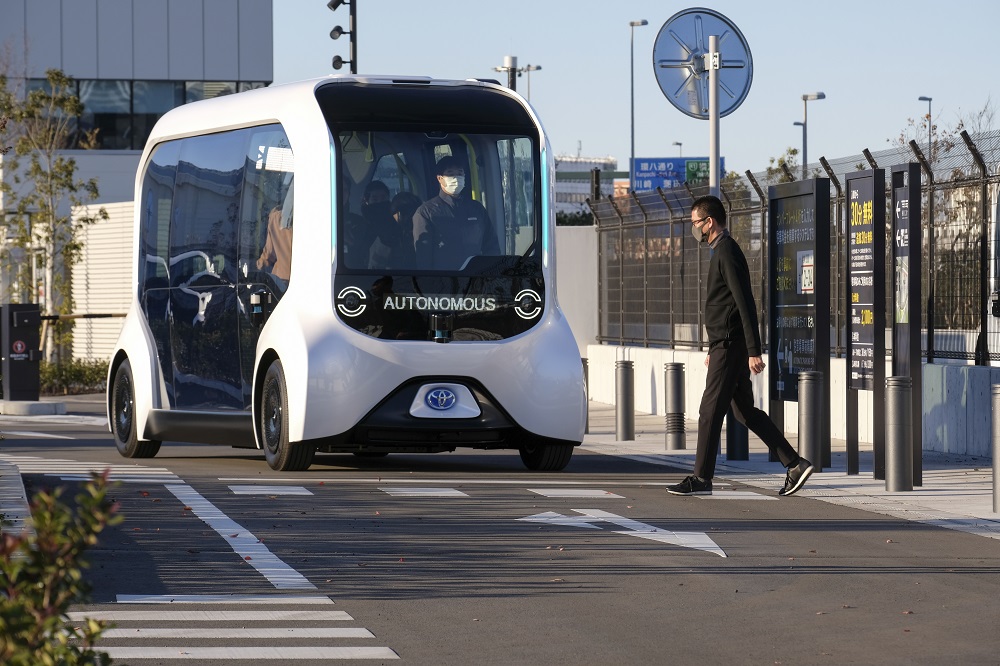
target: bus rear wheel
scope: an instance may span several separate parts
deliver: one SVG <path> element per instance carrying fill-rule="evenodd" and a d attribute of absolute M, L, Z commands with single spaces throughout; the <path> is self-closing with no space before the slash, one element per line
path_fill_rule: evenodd
<path fill-rule="evenodd" d="M 116 371 L 112 386 L 111 405 L 111 424 L 116 446 L 121 456 L 129 458 L 150 458 L 156 455 L 160 447 L 160 441 L 140 441 L 137 435 L 135 412 L 134 383 L 129 361 L 125 359 Z"/>
<path fill-rule="evenodd" d="M 276 471 L 298 471 L 305 470 L 311 465 L 316 448 L 306 444 L 294 444 L 288 441 L 287 395 L 282 363 L 277 359 L 269 366 L 264 378 L 259 419 L 259 430 L 266 460 L 269 466 Z"/>
<path fill-rule="evenodd" d="M 537 443 L 533 442 L 520 445 L 519 451 L 522 461 L 529 470 L 536 471 L 559 471 L 565 468 L 571 460 L 574 449 L 573 445 Z"/>

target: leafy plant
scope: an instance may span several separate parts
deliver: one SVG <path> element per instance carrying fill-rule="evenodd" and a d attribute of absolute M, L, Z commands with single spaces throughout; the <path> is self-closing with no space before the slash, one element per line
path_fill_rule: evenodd
<path fill-rule="evenodd" d="M 13 534 L 5 531 L 0 534 L 0 663 L 10 666 L 46 666 L 110 664 L 110 657 L 93 649 L 106 624 L 90 619 L 78 628 L 71 625 L 67 614 L 70 605 L 86 602 L 90 589 L 83 579 L 82 570 L 87 564 L 83 556 L 86 550 L 97 543 L 98 536 L 106 526 L 119 523 L 118 506 L 107 498 L 108 481 L 106 473 L 94 476 L 77 496 L 75 511 L 59 500 L 63 489 L 37 493 L 32 502 L 33 533 Z"/>
<path fill-rule="evenodd" d="M 40 363 L 40 392 L 49 395 L 61 394 L 65 395 L 98 392 L 104 391 L 107 378 L 108 361 L 70 359 L 64 360 L 59 363 L 48 363 L 44 361 Z"/>

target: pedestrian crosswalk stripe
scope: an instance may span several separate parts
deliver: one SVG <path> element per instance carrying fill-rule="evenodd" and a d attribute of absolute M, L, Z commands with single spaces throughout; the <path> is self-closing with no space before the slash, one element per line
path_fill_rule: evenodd
<path fill-rule="evenodd" d="M 222 594 L 204 595 L 167 594 L 163 595 L 141 595 L 119 594 L 116 598 L 117 603 L 132 603 L 155 604 L 169 603 L 178 604 L 186 603 L 205 604 L 266 604 L 270 605 L 287 604 L 330 605 L 334 604 L 333 600 L 326 596 L 265 594 L 255 595 Z"/>
<path fill-rule="evenodd" d="M 695 496 L 700 499 L 711 500 L 776 500 L 779 498 L 775 496 L 764 495 L 756 492 L 748 491 L 717 491 L 710 495 Z"/>
<path fill-rule="evenodd" d="M 136 659 L 221 660 L 274 660 L 279 663 L 288 660 L 373 659 L 399 659 L 398 655 L 389 648 L 381 647 L 119 647 L 105 647 L 100 650 L 106 652 L 113 660 Z"/>
<path fill-rule="evenodd" d="M 607 491 L 596 489 L 555 488 L 530 489 L 529 487 L 528 491 L 543 496 L 553 498 L 623 498 L 623 496 Z"/>
<path fill-rule="evenodd" d="M 300 486 L 267 486 L 245 485 L 232 485 L 228 487 L 234 494 L 241 495 L 314 495 L 310 490 Z"/>
<path fill-rule="evenodd" d="M 238 610 L 234 611 L 226 610 L 205 611 L 201 610 L 110 610 L 95 609 L 86 611 L 73 611 L 68 614 L 70 621 L 83 621 L 90 619 L 118 622 L 137 621 L 181 621 L 200 622 L 223 621 L 324 621 L 353 621 L 352 617 L 344 611 L 292 610 Z"/>
<path fill-rule="evenodd" d="M 392 496 L 401 497 L 469 497 L 466 493 L 453 488 L 419 488 L 409 487 L 405 488 L 391 487 L 381 487 L 380 490 Z"/>
<path fill-rule="evenodd" d="M 289 627 L 285 628 L 263 627 L 256 628 L 236 627 L 203 628 L 185 627 L 164 628 L 160 627 L 134 627 L 122 628 L 105 629 L 100 636 L 105 639 L 139 639 L 168 638 L 191 639 L 199 638 L 206 639 L 275 639 L 287 638 L 302 639 L 325 638 L 376 638 L 371 632 L 364 628 L 308 627 Z"/>

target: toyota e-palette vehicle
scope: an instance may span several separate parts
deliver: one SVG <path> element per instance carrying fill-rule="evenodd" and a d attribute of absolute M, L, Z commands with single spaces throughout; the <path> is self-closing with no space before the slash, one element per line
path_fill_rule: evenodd
<path fill-rule="evenodd" d="M 142 155 L 135 188 L 134 298 L 110 362 L 107 405 L 110 428 L 123 457 L 152 458 L 165 440 L 259 448 L 273 470 L 306 470 L 317 451 L 379 456 L 392 452 L 445 452 L 461 447 L 517 450 L 529 470 L 560 470 L 583 438 L 586 403 L 582 365 L 572 333 L 557 303 L 554 279 L 553 159 L 548 141 L 532 109 L 515 93 L 489 82 L 405 78 L 332 76 L 196 102 L 174 109 L 159 119 Z M 414 207 L 440 196 L 437 162 L 451 156 L 465 174 L 461 195 L 487 225 L 421 223 L 422 249 L 450 249 L 449 259 L 428 264 L 413 251 Z M 497 235 L 490 254 L 475 251 L 455 261 L 455 252 L 476 244 L 483 231 Z"/>

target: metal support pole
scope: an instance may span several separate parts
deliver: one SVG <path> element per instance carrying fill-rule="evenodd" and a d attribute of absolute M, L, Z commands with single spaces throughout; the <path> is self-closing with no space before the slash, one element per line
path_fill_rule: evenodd
<path fill-rule="evenodd" d="M 665 429 L 665 450 L 682 450 L 686 448 L 684 414 L 684 363 L 666 363 L 664 367 Z"/>
<path fill-rule="evenodd" d="M 992 385 L 992 431 L 991 435 L 992 443 L 993 498 L 993 513 L 1000 513 L 1000 385 Z"/>
<path fill-rule="evenodd" d="M 895 376 L 886 378 L 886 408 L 885 412 L 886 434 L 886 490 L 890 492 L 913 491 L 912 407 L 911 403 L 912 379 L 908 376 Z"/>
<path fill-rule="evenodd" d="M 720 175 L 719 171 L 720 153 L 719 142 L 720 138 L 719 125 L 720 118 L 719 99 L 719 70 L 721 57 L 719 51 L 719 36 L 710 34 L 709 39 L 706 67 L 709 71 L 709 127 L 710 193 L 719 197 L 720 189 Z"/>
<path fill-rule="evenodd" d="M 587 358 L 581 358 L 583 371 L 585 398 L 586 403 L 585 405 L 586 411 L 585 430 L 585 434 L 589 434 L 589 363 Z"/>
<path fill-rule="evenodd" d="M 632 361 L 616 361 L 616 440 L 621 441 L 631 441 L 635 439 L 634 407 L 634 373 Z"/>
<path fill-rule="evenodd" d="M 798 379 L 799 398 L 798 405 L 799 430 L 798 435 L 798 451 L 800 455 L 810 461 L 813 465 L 815 472 L 822 472 L 823 458 L 822 442 L 821 437 L 824 407 L 823 384 L 823 373 L 814 371 L 799 372 Z"/>

